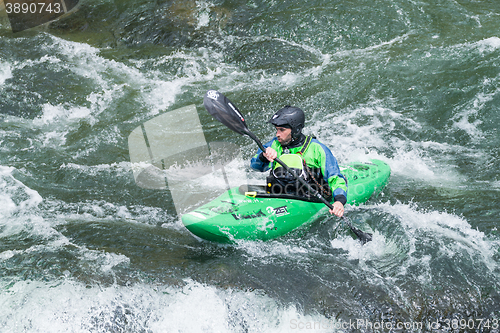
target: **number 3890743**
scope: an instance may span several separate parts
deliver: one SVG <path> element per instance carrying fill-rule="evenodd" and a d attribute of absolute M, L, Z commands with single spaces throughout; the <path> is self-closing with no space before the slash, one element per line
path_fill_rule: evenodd
<path fill-rule="evenodd" d="M 60 3 L 49 3 L 47 4 L 43 2 L 37 2 L 39 3 L 34 2 L 28 3 L 6 3 L 5 5 L 7 14 L 21 14 L 19 13 L 28 14 L 38 14 L 55 13 L 57 14 L 63 11 Z"/>

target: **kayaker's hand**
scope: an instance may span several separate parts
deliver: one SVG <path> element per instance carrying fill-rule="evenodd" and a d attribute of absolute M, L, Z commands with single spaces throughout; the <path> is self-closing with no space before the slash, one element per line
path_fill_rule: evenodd
<path fill-rule="evenodd" d="M 337 216 L 338 217 L 342 217 L 344 212 L 344 208 L 343 204 L 339 201 L 335 201 L 333 205 L 333 209 L 331 209 L 329 210 L 330 214 L 333 214 Z"/>
<path fill-rule="evenodd" d="M 277 151 L 270 147 L 269 146 L 263 154 L 264 157 L 271 162 L 275 161 L 274 160 L 277 156 Z"/>

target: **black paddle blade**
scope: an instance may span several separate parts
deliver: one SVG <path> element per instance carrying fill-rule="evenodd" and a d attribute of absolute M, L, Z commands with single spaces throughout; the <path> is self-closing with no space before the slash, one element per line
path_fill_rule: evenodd
<path fill-rule="evenodd" d="M 351 222 L 346 216 L 342 216 L 342 218 L 346 223 L 351 230 L 358 238 L 361 241 L 362 245 L 366 244 L 367 242 L 372 241 L 372 235 L 373 234 L 364 232 L 357 228 L 353 226 Z"/>
<path fill-rule="evenodd" d="M 229 99 L 221 93 L 215 90 L 209 90 L 205 95 L 203 100 L 205 108 L 214 118 L 232 130 L 240 134 L 252 136 L 241 113 Z"/>
<path fill-rule="evenodd" d="M 356 234 L 357 238 L 358 237 L 362 244 L 363 245 L 370 241 L 372 241 L 372 234 L 370 233 L 366 233 L 354 227 L 350 229 Z"/>

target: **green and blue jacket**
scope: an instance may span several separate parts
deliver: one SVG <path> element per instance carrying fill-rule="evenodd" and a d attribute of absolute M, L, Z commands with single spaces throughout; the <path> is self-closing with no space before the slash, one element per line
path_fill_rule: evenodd
<path fill-rule="evenodd" d="M 329 148 L 314 138 L 312 140 L 302 156 L 306 164 L 311 168 L 320 168 L 322 176 L 329 185 L 332 192 L 333 201 L 339 201 L 345 205 L 347 198 L 347 183 L 346 179 L 341 173 L 336 159 L 333 155 Z M 251 160 L 251 167 L 256 170 L 263 172 L 272 168 L 273 164 L 268 161 L 262 154 L 262 150 L 260 148 L 257 153 Z M 274 138 L 265 144 L 264 143 L 264 148 L 270 147 L 276 150 L 278 158 L 284 153 L 284 149 L 275 136 Z M 299 153 L 302 149 L 302 144 L 291 148 L 287 148 L 291 154 Z M 304 135 L 302 142 L 306 141 Z"/>

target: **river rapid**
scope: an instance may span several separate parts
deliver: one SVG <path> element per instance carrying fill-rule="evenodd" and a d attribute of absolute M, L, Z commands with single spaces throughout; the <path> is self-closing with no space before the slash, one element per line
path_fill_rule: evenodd
<path fill-rule="evenodd" d="M 0 332 L 500 332 L 500 207 L 500 3 L 495 0 L 266 1 L 252 0 L 179 1 L 82 0 L 75 12 L 52 23 L 13 34 L 3 12 L 0 19 Z M 209 88 L 221 91 L 241 109 L 252 131 L 265 142 L 275 134 L 266 120 L 283 105 L 296 105 L 306 111 L 306 131 L 330 147 L 340 164 L 377 158 L 387 162 L 393 171 L 384 192 L 362 206 L 346 206 L 346 214 L 357 226 L 373 233 L 373 241 L 363 246 L 336 218 L 325 215 L 307 227 L 270 242 L 241 241 L 229 246 L 197 240 L 183 227 L 168 190 L 141 188 L 134 182 L 128 140 L 132 131 L 156 116 L 194 103 L 207 141 L 227 141 L 241 148 L 241 161 L 251 182 L 263 180 L 246 163 L 257 150 L 254 142 L 233 132 L 211 118 L 203 107 L 203 96 Z"/>

